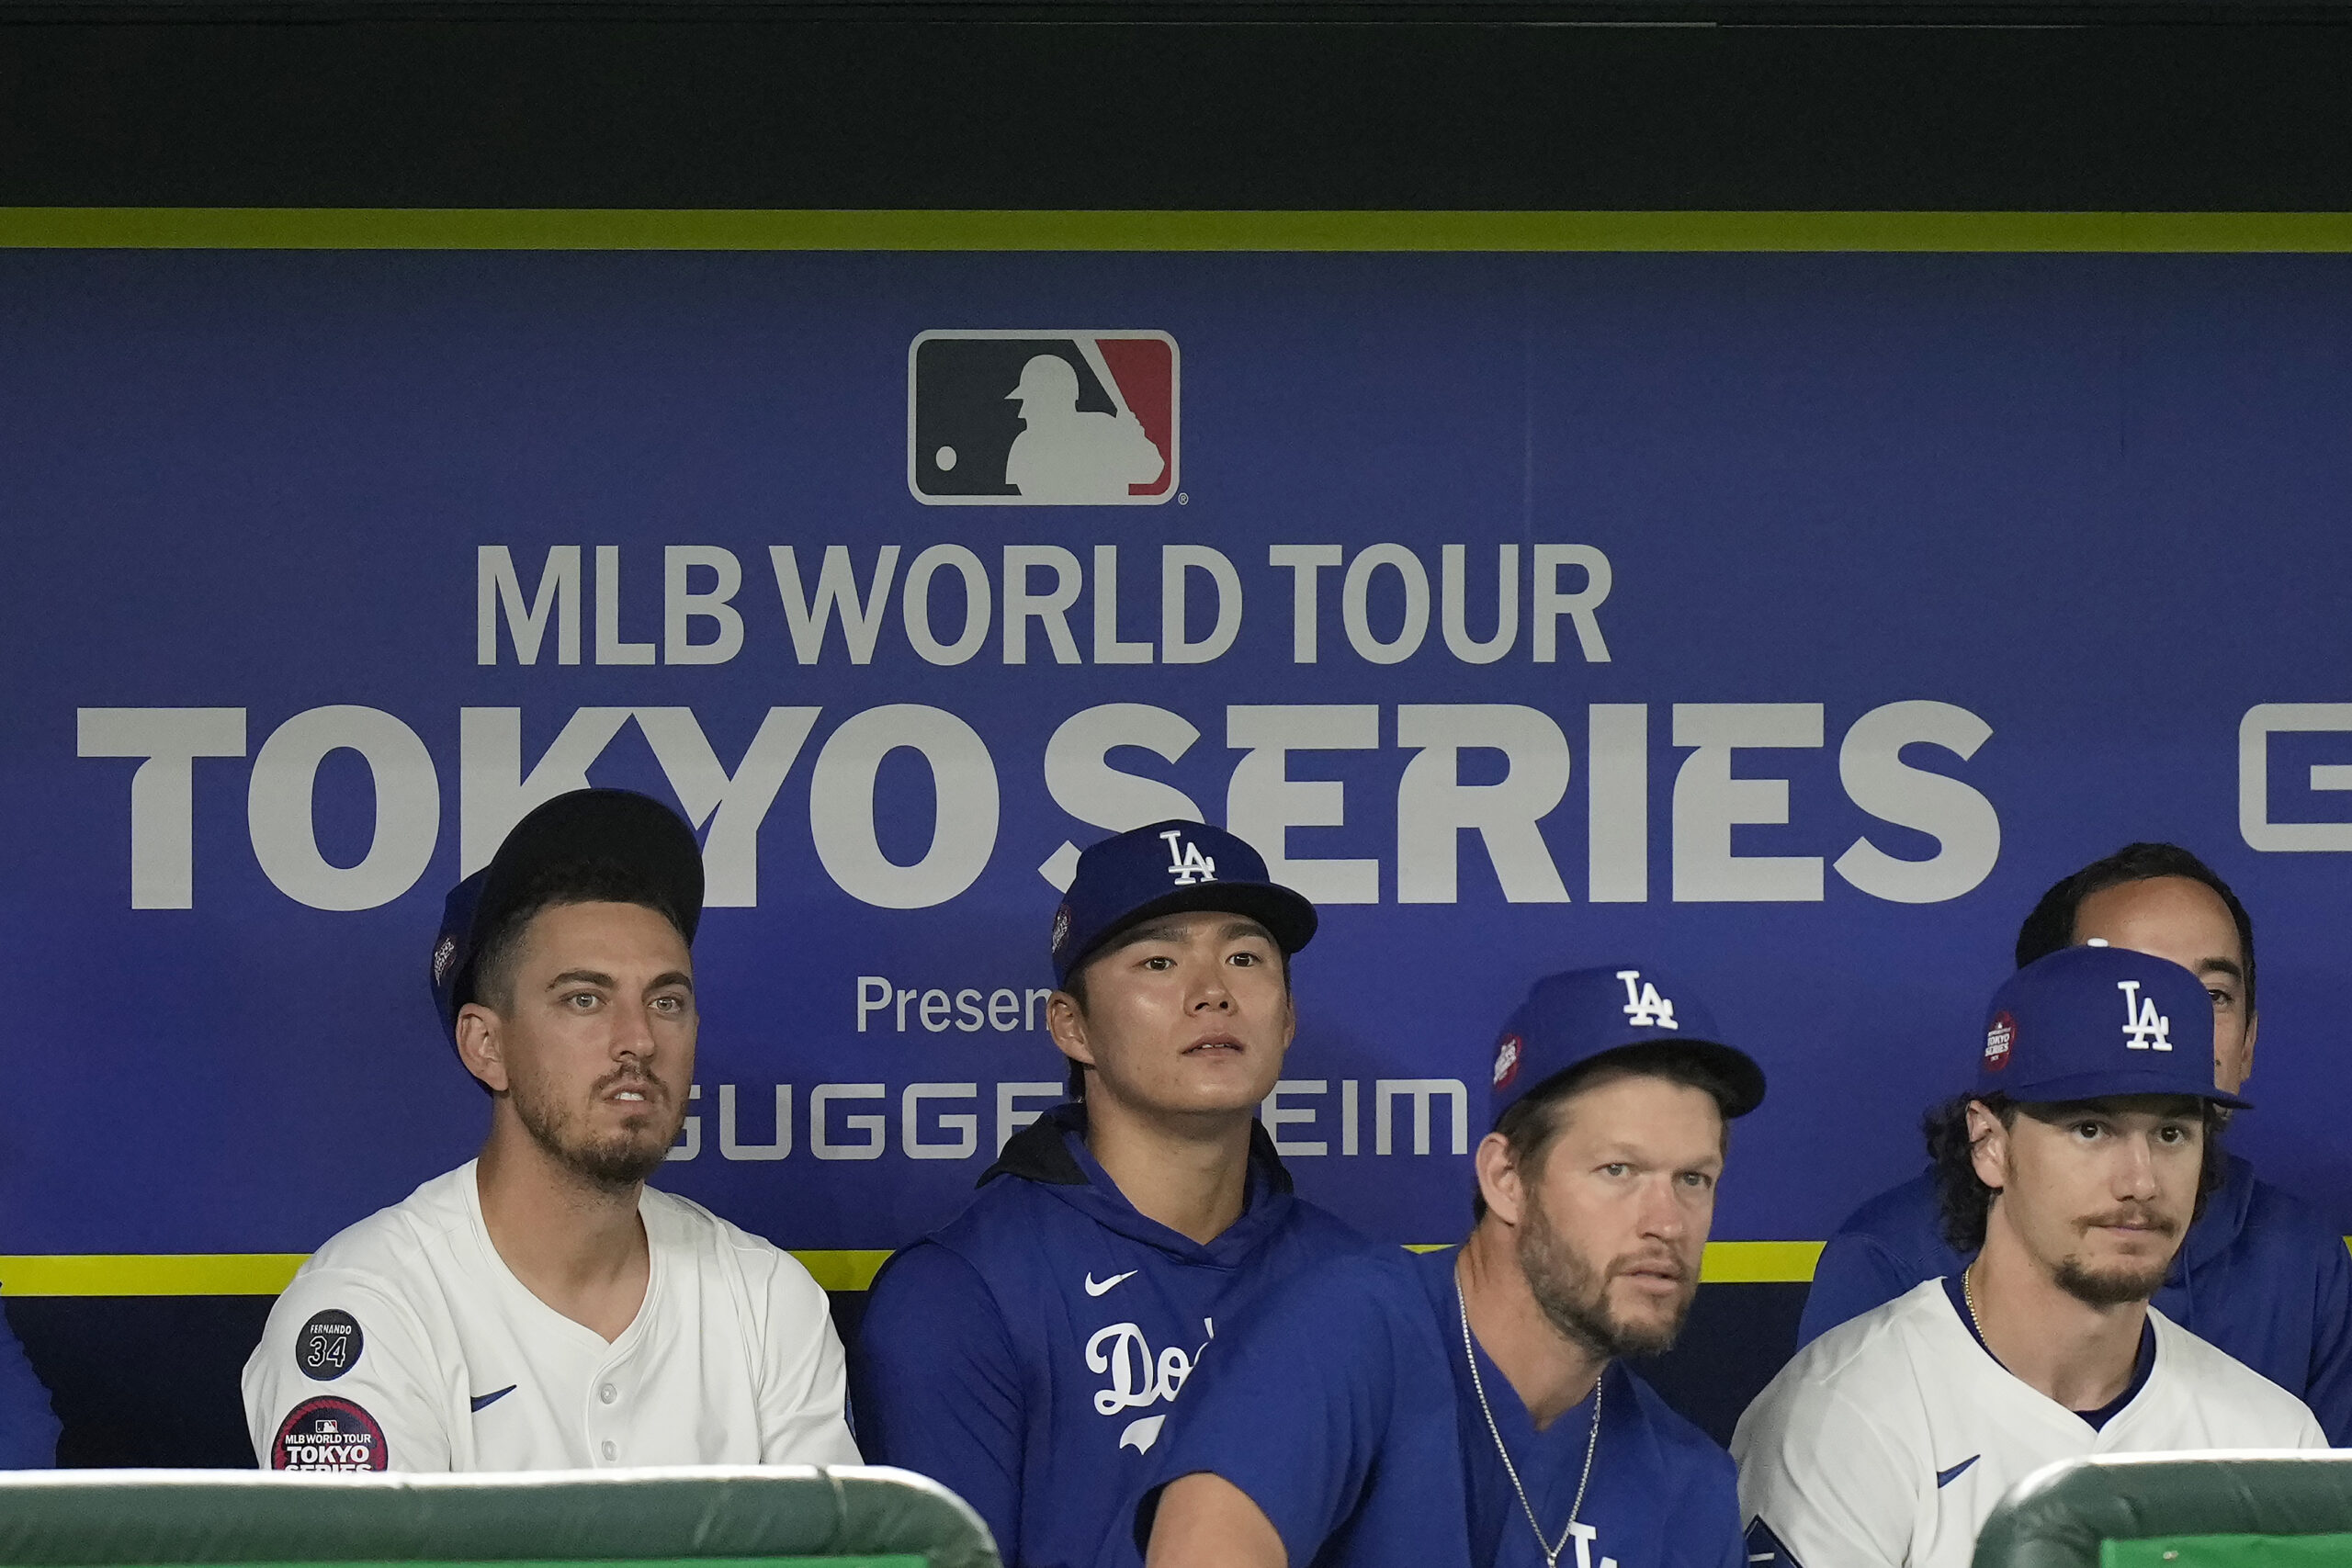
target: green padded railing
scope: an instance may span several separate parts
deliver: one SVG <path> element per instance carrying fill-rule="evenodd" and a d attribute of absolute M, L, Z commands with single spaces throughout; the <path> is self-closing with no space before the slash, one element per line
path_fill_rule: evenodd
<path fill-rule="evenodd" d="M 1974 1568 L 2120 1568 L 2145 1562 L 2177 1568 L 2261 1561 L 2317 1562 L 2324 1539 L 2352 1534 L 2352 1451 L 2129 1455 L 2071 1461 L 2046 1467 L 2018 1484 L 1998 1505 L 1981 1531 L 1973 1557 Z M 2305 1541 L 2309 1550 L 2265 1557 L 2245 1555 L 2247 1538 L 2287 1538 Z"/>
<path fill-rule="evenodd" d="M 969 1506 L 933 1481 L 887 1468 L 787 1466 L 483 1475 L 385 1474 L 320 1476 L 219 1472 L 108 1471 L 0 1473 L 0 1568 L 296 1568 L 326 1562 L 351 1568 L 424 1562 L 481 1568 L 582 1568 L 593 1563 L 634 1568 L 733 1568 L 812 1559 L 835 1568 L 889 1562 L 892 1568 L 1001 1568 L 987 1529 Z"/>

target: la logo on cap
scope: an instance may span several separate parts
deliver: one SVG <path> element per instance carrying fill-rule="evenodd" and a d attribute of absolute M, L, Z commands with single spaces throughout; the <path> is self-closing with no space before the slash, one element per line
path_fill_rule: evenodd
<path fill-rule="evenodd" d="M 1216 880 L 1216 863 L 1214 859 L 1204 855 L 1198 844 L 1186 840 L 1180 829 L 1170 829 L 1159 835 L 1169 846 L 1170 859 L 1168 869 L 1178 886 L 1186 886 Z"/>
<path fill-rule="evenodd" d="M 2122 1028 L 2127 1049 L 2170 1052 L 2173 1048 L 2169 1039 L 2169 1019 L 2158 1013 L 2154 998 L 2140 998 L 2140 982 L 2132 979 L 2116 982 L 2125 999 L 2125 1017 Z"/>
<path fill-rule="evenodd" d="M 1662 997 L 1653 983 L 1642 980 L 1639 970 L 1616 971 L 1616 976 L 1624 984 L 1628 999 L 1623 1010 L 1634 1027 L 1676 1029 L 1680 1027 L 1675 1017 L 1672 1001 Z"/>

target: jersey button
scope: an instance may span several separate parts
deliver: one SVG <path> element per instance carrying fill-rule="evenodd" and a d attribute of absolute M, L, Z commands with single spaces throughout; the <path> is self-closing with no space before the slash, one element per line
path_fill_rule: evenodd
<path fill-rule="evenodd" d="M 615 1384 L 608 1382 L 601 1386 L 598 1396 L 602 1402 L 607 1404 L 613 1404 L 616 1399 L 618 1391 Z"/>
<path fill-rule="evenodd" d="M 614 1441 L 607 1439 L 601 1444 L 601 1453 L 603 1458 L 607 1461 L 613 1460 L 616 1457 L 617 1450 L 616 1445 Z"/>

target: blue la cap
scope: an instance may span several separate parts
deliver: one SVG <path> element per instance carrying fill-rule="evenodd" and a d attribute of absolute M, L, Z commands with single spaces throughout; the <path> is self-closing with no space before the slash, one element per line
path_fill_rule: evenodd
<path fill-rule="evenodd" d="M 1054 920 L 1050 952 L 1058 985 L 1107 941 L 1146 920 L 1171 913 L 1208 909 L 1244 915 L 1263 925 L 1284 953 L 1296 953 L 1310 942 L 1317 927 L 1317 910 L 1304 896 L 1272 882 L 1262 857 L 1243 840 L 1210 824 L 1170 818 L 1099 840 L 1080 854 L 1076 872 Z"/>
<path fill-rule="evenodd" d="M 1739 1117 L 1756 1109 L 1765 1096 L 1765 1076 L 1752 1057 L 1723 1042 L 1713 1014 L 1695 993 L 1652 966 L 1627 963 L 1565 972 L 1539 979 L 1507 1022 L 1498 1042 L 1492 1077 L 1492 1113 L 1496 1120 L 1516 1101 L 1560 1075 L 1629 1047 L 1662 1043 L 1681 1044 L 1722 1083 L 1725 1116 Z"/>
<path fill-rule="evenodd" d="M 617 789 L 592 788 L 560 794 L 532 810 L 510 831 L 487 866 L 465 878 L 448 894 L 432 956 L 430 984 L 446 1031 L 453 1032 L 458 1010 L 474 999 L 475 961 L 480 945 L 514 908 L 535 896 L 549 871 L 610 865 L 647 886 L 669 907 L 689 945 L 696 931 L 704 897 L 704 871 L 694 833 L 674 810 L 647 795 Z"/>
<path fill-rule="evenodd" d="M 2243 1110 L 2248 1103 L 2219 1090 L 2213 1082 L 2212 1004 L 2202 981 L 2183 966 L 2154 955 L 2101 944 L 2064 948 L 2017 971 L 1996 992 L 1988 1008 L 1974 1094 L 1998 1093 L 2026 1102 L 2072 1101 L 2123 1095 L 2188 1096 Z"/>

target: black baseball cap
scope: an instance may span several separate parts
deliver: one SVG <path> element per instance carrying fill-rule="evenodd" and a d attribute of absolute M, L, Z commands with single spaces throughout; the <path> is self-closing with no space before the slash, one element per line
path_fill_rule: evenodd
<path fill-rule="evenodd" d="M 617 789 L 590 788 L 560 795 L 532 810 L 511 830 L 487 866 L 462 880 L 447 896 L 430 965 L 431 987 L 445 1029 L 452 1033 L 458 1010 L 474 998 L 475 961 L 480 945 L 511 913 L 539 894 L 555 873 L 608 867 L 622 871 L 650 887 L 677 921 L 690 946 L 697 929 L 704 897 L 704 869 L 695 835 L 674 810 L 645 795 Z"/>
<path fill-rule="evenodd" d="M 1050 950 L 1057 985 L 1114 937 L 1147 920 L 1171 913 L 1209 910 L 1243 915 L 1262 924 L 1284 953 L 1296 953 L 1310 942 L 1317 926 L 1317 911 L 1305 897 L 1272 881 L 1261 855 L 1245 841 L 1224 829 L 1196 821 L 1169 818 L 1101 840 L 1082 852 L 1070 886 L 1055 917 Z"/>

